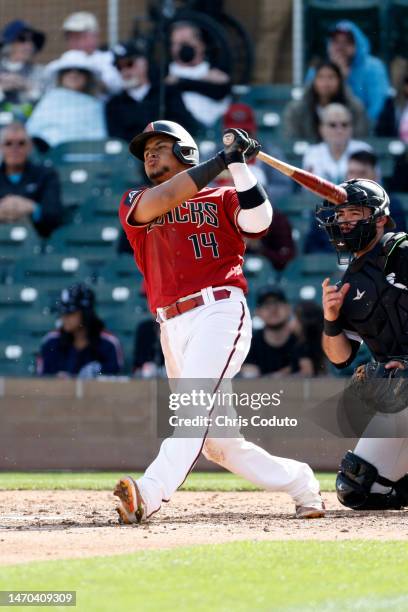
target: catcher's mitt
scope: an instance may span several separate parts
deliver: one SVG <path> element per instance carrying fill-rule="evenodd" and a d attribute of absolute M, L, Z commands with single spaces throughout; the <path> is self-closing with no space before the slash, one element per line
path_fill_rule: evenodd
<path fill-rule="evenodd" d="M 358 366 L 355 371 L 352 377 L 349 389 L 359 400 L 367 404 L 370 409 L 377 412 L 393 414 L 402 411 L 408 407 L 408 362 L 398 359 L 405 366 L 404 369 L 398 368 L 385 369 L 385 363 L 373 362 Z"/>

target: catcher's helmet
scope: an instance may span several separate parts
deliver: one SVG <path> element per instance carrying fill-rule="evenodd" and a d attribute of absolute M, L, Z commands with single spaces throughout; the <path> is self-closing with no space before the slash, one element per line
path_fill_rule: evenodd
<path fill-rule="evenodd" d="M 163 134 L 174 138 L 175 142 L 173 146 L 173 154 L 184 164 L 193 166 L 199 164 L 199 152 L 197 144 L 189 133 L 180 125 L 171 121 L 159 120 L 148 124 L 144 131 L 133 138 L 129 145 L 129 149 L 132 154 L 139 159 L 144 161 L 144 149 L 147 140 L 157 134 Z"/>
<path fill-rule="evenodd" d="M 365 248 L 376 237 L 376 222 L 379 217 L 389 216 L 385 228 L 394 229 L 396 224 L 390 216 L 389 203 L 389 197 L 383 188 L 376 182 L 368 179 L 351 179 L 339 185 L 347 192 L 347 200 L 341 204 L 334 204 L 326 200 L 320 205 L 316 207 L 316 218 L 319 226 L 327 231 L 330 241 L 338 253 L 355 253 Z M 350 229 L 350 222 L 339 221 L 338 215 L 339 211 L 347 207 L 368 207 L 372 213 L 366 218 L 358 220 Z M 347 229 L 343 226 L 347 225 Z"/>

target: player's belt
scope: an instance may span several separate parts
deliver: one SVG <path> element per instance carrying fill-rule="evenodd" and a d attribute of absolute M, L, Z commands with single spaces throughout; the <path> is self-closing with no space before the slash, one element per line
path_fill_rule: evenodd
<path fill-rule="evenodd" d="M 168 320 L 203 305 L 205 303 L 201 293 L 182 300 L 179 300 L 172 304 L 166 307 L 158 309 L 159 317 L 163 320 Z M 231 291 L 227 289 L 216 289 L 212 291 L 215 301 L 229 298 L 231 294 Z"/>

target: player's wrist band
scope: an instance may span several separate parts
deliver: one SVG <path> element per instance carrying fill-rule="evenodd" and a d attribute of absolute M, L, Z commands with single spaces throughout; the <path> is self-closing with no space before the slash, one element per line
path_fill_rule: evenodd
<path fill-rule="evenodd" d="M 225 163 L 221 156 L 218 153 L 216 156 L 191 168 L 188 169 L 187 172 L 196 185 L 198 190 L 199 191 L 209 184 L 213 180 L 226 168 Z"/>
<path fill-rule="evenodd" d="M 343 331 L 341 326 L 339 323 L 338 319 L 333 321 L 330 321 L 326 319 L 324 319 L 324 332 L 326 336 L 333 337 L 340 335 Z"/>
<path fill-rule="evenodd" d="M 247 190 L 243 191 L 237 191 L 238 200 L 241 209 L 252 209 L 257 207 L 264 203 L 268 198 L 264 188 L 257 182 L 254 186 Z"/>

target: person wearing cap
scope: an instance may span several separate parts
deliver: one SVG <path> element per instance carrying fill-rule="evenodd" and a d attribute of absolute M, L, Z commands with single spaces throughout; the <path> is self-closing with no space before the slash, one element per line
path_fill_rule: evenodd
<path fill-rule="evenodd" d="M 31 222 L 40 236 L 46 238 L 61 224 L 62 214 L 62 208 L 59 177 L 54 169 L 31 162 L 29 158 L 32 148 L 32 143 L 23 123 L 14 122 L 4 127 L 0 135 L 0 152 L 2 159 L 0 170 L 0 223 Z"/>
<path fill-rule="evenodd" d="M 186 21 L 178 21 L 172 25 L 170 35 L 170 53 L 171 59 L 166 80 L 167 84 L 176 88 L 181 94 L 185 107 L 203 128 L 212 127 L 222 116 L 226 111 L 230 103 L 231 82 L 229 76 L 218 68 L 212 67 L 206 57 L 207 50 L 202 33 L 193 23 Z"/>
<path fill-rule="evenodd" d="M 345 81 L 356 97 L 361 100 L 371 121 L 375 125 L 383 109 L 389 95 L 390 83 L 385 65 L 380 59 L 370 54 L 370 42 L 360 28 L 353 21 L 343 20 L 336 23 L 330 30 L 328 34 L 327 53 L 329 59 L 339 67 Z M 315 72 L 314 67 L 308 71 L 306 78 L 307 82 L 313 79 Z"/>
<path fill-rule="evenodd" d="M 62 291 L 58 306 L 58 311 L 61 319 L 59 329 L 50 332 L 43 338 L 37 363 L 37 375 L 44 376 L 94 378 L 100 375 L 118 375 L 123 367 L 123 355 L 119 340 L 115 336 L 104 329 L 104 324 L 95 312 L 95 293 L 83 283 L 77 283 Z"/>
<path fill-rule="evenodd" d="M 142 42 L 137 43 L 131 41 L 115 45 L 112 50 L 114 55 L 114 64 L 122 77 L 123 91 L 112 96 L 106 103 L 106 119 L 109 136 L 129 141 L 135 133 L 141 132 L 148 123 L 155 120 L 160 113 L 160 87 Z M 193 136 L 198 130 L 198 123 L 187 110 L 177 89 L 162 84 L 165 88 L 165 118 L 182 124 Z"/>
<path fill-rule="evenodd" d="M 46 37 L 44 33 L 35 29 L 23 20 L 16 19 L 5 26 L 0 35 L 0 108 L 4 111 L 12 112 L 16 118 L 23 120 L 29 116 L 34 103 L 38 100 L 44 89 L 44 66 L 35 63 L 35 55 L 42 50 L 45 43 Z"/>
<path fill-rule="evenodd" d="M 40 148 L 45 150 L 49 147 L 53 147 L 63 142 L 79 140 L 100 140 L 106 138 L 107 134 L 105 122 L 103 102 L 97 97 L 99 74 L 89 57 L 82 51 L 69 51 L 48 65 L 46 70 L 49 78 L 53 80 L 55 84 L 41 99 L 35 108 L 27 123 L 28 131 Z"/>
<path fill-rule="evenodd" d="M 122 81 L 120 76 L 113 63 L 113 55 L 111 51 L 103 51 L 98 48 L 100 43 L 100 29 L 98 21 L 94 14 L 86 11 L 81 11 L 70 14 L 64 21 L 62 27 L 67 51 L 82 51 L 87 55 L 94 68 L 100 73 L 100 77 L 104 87 L 105 93 L 114 93 L 120 91 L 122 87 Z"/>
<path fill-rule="evenodd" d="M 298 339 L 293 332 L 292 315 L 292 309 L 283 290 L 278 285 L 262 289 L 257 296 L 257 303 L 256 314 L 262 320 L 264 327 L 254 332 L 252 340 L 251 347 L 242 369 L 242 376 L 248 378 L 263 376 L 282 377 L 301 372 L 300 361 L 300 356 L 298 352 Z"/>

